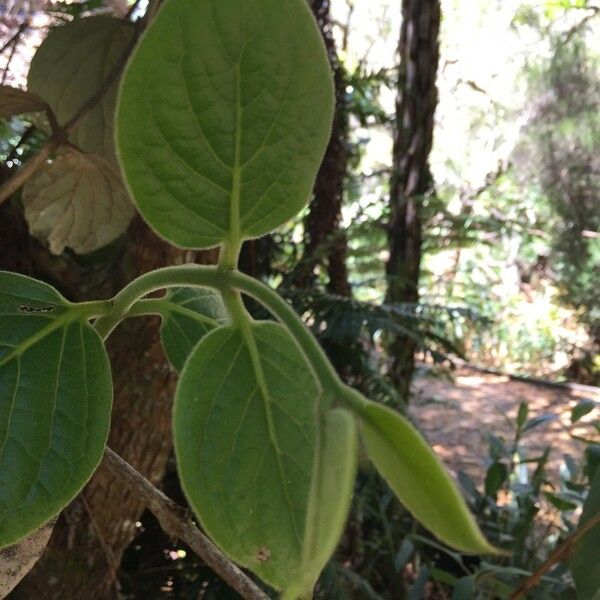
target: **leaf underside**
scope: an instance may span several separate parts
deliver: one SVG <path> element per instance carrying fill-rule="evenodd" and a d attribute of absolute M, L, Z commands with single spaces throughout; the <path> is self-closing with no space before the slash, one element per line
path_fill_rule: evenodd
<path fill-rule="evenodd" d="M 158 233 L 177 246 L 196 248 L 213 247 L 226 240 L 259 237 L 286 222 L 308 202 L 314 180 L 329 138 L 334 102 L 330 68 L 320 33 L 305 0 L 168 0 L 136 48 L 123 78 L 117 112 L 117 139 L 120 161 L 129 187 L 143 216 Z"/>
<path fill-rule="evenodd" d="M 76 20 L 51 30 L 33 57 L 28 76 L 28 90 L 42 97 L 53 110 L 60 125 L 67 123 L 101 87 L 130 44 L 135 32 L 135 26 L 128 21 L 101 15 Z M 70 136 L 70 141 L 83 150 L 103 157 L 116 163 L 113 124 L 118 84 L 116 80 L 92 111 Z"/>
<path fill-rule="evenodd" d="M 266 582 L 278 589 L 285 587 L 302 566 L 303 542 L 317 435 L 316 410 L 319 393 L 312 374 L 288 332 L 276 323 L 258 323 L 250 325 L 250 340 L 237 329 L 230 327 L 218 328 L 204 337 L 187 362 L 177 389 L 174 412 L 174 437 L 180 477 L 188 500 L 210 536 L 235 561 L 250 568 Z"/>
<path fill-rule="evenodd" d="M 454 482 L 437 456 L 414 427 L 401 415 L 383 406 L 369 402 L 361 409 L 362 431 L 369 457 L 398 497 L 415 518 L 444 542 L 455 548 L 467 553 L 498 553 L 497 549 L 487 542 Z"/>
<path fill-rule="evenodd" d="M 111 243 L 126 231 L 135 211 L 117 170 L 103 157 L 69 151 L 57 157 L 51 164 L 44 165 L 26 184 L 23 191 L 24 212 L 31 234 L 47 242 L 53 254 L 61 254 L 67 246 L 78 254 L 90 253 Z"/>
<path fill-rule="evenodd" d="M 36 95 L 18 88 L 14 88 L 10 86 L 0 85 L 0 118 L 6 118 L 26 113 L 44 111 L 46 108 L 46 103 Z"/>
<path fill-rule="evenodd" d="M 164 299 L 165 310 L 160 331 L 162 344 L 169 361 L 176 370 L 181 372 L 186 360 L 194 348 L 204 336 L 215 328 L 226 324 L 229 319 L 220 293 L 214 290 L 206 288 L 181 288 L 169 290 Z"/>
<path fill-rule="evenodd" d="M 69 313 L 69 304 L 51 287 L 23 276 L 0 271 L 0 548 L 14 543 L 49 520 L 73 499 L 90 477 L 100 461 L 108 434 L 112 389 L 108 360 L 101 339 L 86 322 L 74 320 Z"/>
<path fill-rule="evenodd" d="M 294 599 L 306 596 L 311 593 L 322 570 L 331 557 L 343 533 L 350 508 L 357 467 L 357 426 L 355 416 L 346 410 L 338 408 L 324 413 L 318 446 L 318 457 L 315 463 L 304 542 L 302 570 L 297 580 L 290 578 L 284 598 Z"/>

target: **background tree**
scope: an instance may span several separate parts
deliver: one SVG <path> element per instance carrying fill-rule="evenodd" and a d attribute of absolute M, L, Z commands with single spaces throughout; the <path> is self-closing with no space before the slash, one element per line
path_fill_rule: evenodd
<path fill-rule="evenodd" d="M 343 296 L 349 296 L 351 292 L 346 262 L 347 250 L 346 236 L 340 225 L 348 164 L 349 146 L 349 118 L 347 102 L 346 75 L 339 59 L 336 41 L 333 34 L 330 0 L 309 0 L 316 19 L 323 36 L 334 74 L 334 80 L 336 100 L 336 113 L 332 129 L 330 141 L 314 187 L 313 195 L 305 221 L 304 252 L 295 274 L 296 284 L 303 288 L 312 285 L 316 277 L 315 268 L 320 265 L 326 270 L 328 278 L 328 291 Z"/>
<path fill-rule="evenodd" d="M 404 0 L 402 4 L 402 22 L 399 45 L 400 67 L 399 71 L 390 192 L 390 220 L 388 225 L 389 257 L 386 269 L 387 283 L 386 303 L 403 304 L 415 310 L 419 300 L 419 286 L 421 266 L 423 231 L 423 202 L 425 197 L 433 192 L 433 182 L 427 160 L 432 146 L 435 110 L 437 103 L 436 79 L 439 59 L 440 0 Z M 393 340 L 390 347 L 392 379 L 400 389 L 400 396 L 407 400 L 413 372 L 416 343 L 413 337 L 398 334 Z"/>

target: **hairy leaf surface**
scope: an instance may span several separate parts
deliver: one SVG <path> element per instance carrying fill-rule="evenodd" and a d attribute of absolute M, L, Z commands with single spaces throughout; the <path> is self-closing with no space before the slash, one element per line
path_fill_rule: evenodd
<path fill-rule="evenodd" d="M 86 254 L 107 245 L 125 232 L 134 214 L 134 207 L 130 200 L 117 170 L 106 160 L 99 156 L 69 151 L 43 167 L 26 183 L 23 192 L 25 215 L 31 234 L 48 242 L 51 252 L 60 255 L 67 246 L 79 254 Z"/>
<path fill-rule="evenodd" d="M 11 86 L 0 85 L 0 118 L 7 118 L 13 116 L 31 112 L 37 112 L 46 110 L 46 103 L 40 98 L 34 94 Z"/>
<path fill-rule="evenodd" d="M 101 458 L 107 438 L 112 395 L 109 363 L 101 340 L 88 323 L 77 319 L 70 304 L 50 286 L 20 275 L 0 271 L 0 547 L 11 545 L 45 523 L 74 498 L 93 473 Z"/>
<path fill-rule="evenodd" d="M 212 247 L 227 239 L 259 237 L 293 217 L 308 202 L 314 179 L 329 138 L 334 102 L 330 69 L 323 43 L 306 0 L 168 0 L 137 46 L 123 78 L 117 116 L 117 140 L 121 164 L 136 203 L 146 220 L 166 239 L 181 247 Z"/>
<path fill-rule="evenodd" d="M 342 535 L 350 507 L 356 474 L 357 458 L 357 427 L 355 417 L 345 409 L 333 409 L 324 415 L 318 450 L 318 456 L 315 467 L 303 546 L 303 564 L 300 576 L 288 585 L 284 598 L 291 600 L 307 596 L 312 590 L 322 570 L 331 557 Z"/>
<path fill-rule="evenodd" d="M 106 16 L 95 16 L 79 19 L 51 30 L 33 57 L 28 76 L 28 90 L 40 96 L 51 106 L 60 125 L 64 125 L 96 94 L 121 58 L 132 40 L 135 30 L 133 23 Z M 100 155 L 115 163 L 114 130 L 114 116 L 118 84 L 116 80 L 88 116 L 71 135 L 70 140 L 84 151 Z"/>
<path fill-rule="evenodd" d="M 596 600 L 597 595 L 600 595 L 600 571 L 598 567 L 598 553 L 600 546 L 600 524 L 598 524 L 581 538 L 575 546 L 573 557 L 570 564 L 576 586 L 578 600 Z M 579 523 L 580 527 L 600 513 L 600 470 L 596 470 L 583 510 Z"/>
<path fill-rule="evenodd" d="M 398 497 L 414 517 L 444 542 L 466 553 L 497 553 L 496 549 L 486 541 L 459 491 L 444 466 L 425 440 L 409 422 L 399 414 L 383 406 L 368 401 L 361 410 L 362 430 L 369 457 Z"/>
<path fill-rule="evenodd" d="M 168 291 L 162 303 L 165 309 L 161 327 L 161 340 L 168 359 L 177 371 L 181 371 L 187 358 L 200 340 L 208 333 L 214 329 L 227 323 L 228 317 L 220 292 L 206 288 L 181 288 Z"/>
<path fill-rule="evenodd" d="M 312 373 L 288 332 L 276 323 L 253 323 L 245 333 L 234 327 L 218 328 L 203 338 L 186 363 L 176 394 L 174 414 L 174 438 L 181 482 L 191 506 L 214 541 L 237 562 L 250 568 L 272 586 L 282 590 L 302 567 L 303 543 L 315 452 L 317 430 L 316 411 L 319 392 Z"/>

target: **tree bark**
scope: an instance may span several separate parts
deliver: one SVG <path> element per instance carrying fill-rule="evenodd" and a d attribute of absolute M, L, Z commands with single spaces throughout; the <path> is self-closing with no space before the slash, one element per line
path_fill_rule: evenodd
<path fill-rule="evenodd" d="M 393 171 L 390 187 L 389 258 L 386 268 L 387 282 L 386 302 L 394 304 L 400 303 L 415 306 L 419 301 L 419 282 L 421 266 L 423 198 L 432 191 L 433 184 L 428 162 L 432 144 L 435 111 L 438 98 L 436 83 L 439 56 L 440 0 L 403 0 L 399 52 L 400 58 L 393 154 Z M 391 341 L 390 352 L 392 361 L 390 372 L 402 399 L 407 400 L 409 396 L 410 384 L 414 369 L 415 339 L 405 335 L 398 335 Z"/>
<path fill-rule="evenodd" d="M 48 600 L 88 598 L 99 599 L 118 597 L 118 572 L 122 554 L 136 534 L 136 524 L 144 509 L 144 503 L 132 494 L 102 465 L 84 490 L 61 514 L 47 548 L 37 565 L 9 597 L 14 600 L 37 598 Z M 171 449 L 170 414 L 176 376 L 162 355 L 156 319 L 134 319 L 122 324 L 108 343 L 113 373 L 114 401 L 109 445 L 155 485 L 160 485 Z M 132 224 L 123 247 L 110 261 L 91 267 L 81 267 L 66 257 L 51 256 L 43 246 L 30 237 L 20 212 L 11 202 L 0 209 L 0 268 L 16 271 L 46 280 L 72 300 L 109 297 L 137 275 L 160 266 L 182 263 L 186 257 L 183 251 L 172 247 L 157 238 L 139 218 Z"/>
<path fill-rule="evenodd" d="M 336 110 L 330 140 L 314 186 L 313 195 L 305 225 L 305 247 L 304 256 L 296 278 L 297 286 L 306 287 L 314 283 L 315 277 L 315 268 L 320 265 L 326 266 L 328 278 L 328 290 L 333 293 L 346 296 L 351 294 L 346 262 L 347 254 L 347 241 L 345 233 L 340 227 L 345 181 L 348 165 L 348 115 L 346 97 L 346 80 L 343 68 L 339 63 L 335 40 L 333 36 L 330 9 L 330 0 L 313 0 L 311 6 L 323 36 L 331 65 L 333 70 L 336 100 Z"/>

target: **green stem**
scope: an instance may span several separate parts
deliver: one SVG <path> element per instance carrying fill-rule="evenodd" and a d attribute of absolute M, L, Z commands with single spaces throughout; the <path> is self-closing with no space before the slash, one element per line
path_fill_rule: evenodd
<path fill-rule="evenodd" d="M 242 299 L 240 293 L 230 288 L 228 288 L 221 291 L 222 296 L 225 306 L 233 324 L 241 329 L 244 324 L 250 323 L 253 319 L 246 309 Z"/>
<path fill-rule="evenodd" d="M 117 325 L 126 317 L 133 306 L 138 300 L 155 291 L 176 287 L 184 287 L 189 286 L 214 288 L 222 291 L 227 288 L 223 272 L 215 267 L 195 265 L 187 266 L 169 267 L 146 273 L 132 282 L 113 298 L 111 310 L 109 314 L 97 320 L 95 324 L 95 330 L 104 338 L 108 337 Z"/>
<path fill-rule="evenodd" d="M 275 292 L 259 281 L 237 271 L 227 273 L 227 280 L 231 286 L 253 297 L 264 306 L 285 325 L 300 347 L 325 391 L 330 392 L 338 398 L 346 386 L 340 379 L 325 353 L 308 328 L 288 303 Z"/>
<path fill-rule="evenodd" d="M 112 307 L 112 300 L 100 300 L 98 301 L 91 301 L 71 304 L 71 314 L 77 314 L 81 318 L 86 320 L 103 317 L 111 313 Z"/>
<path fill-rule="evenodd" d="M 342 382 L 322 349 L 310 331 L 288 303 L 275 292 L 262 283 L 237 271 L 211 266 L 186 265 L 160 269 L 143 275 L 127 286 L 113 299 L 111 314 L 97 320 L 95 326 L 100 336 L 107 337 L 122 319 L 126 317 L 134 304 L 141 298 L 157 290 L 175 287 L 209 287 L 217 289 L 223 294 L 233 319 L 240 319 L 242 307 L 230 295 L 233 290 L 244 292 L 265 306 L 289 331 L 296 341 L 316 375 L 325 392 L 339 399 L 350 398 L 349 404 L 363 404 L 366 400 L 357 392 L 350 393 L 350 389 Z"/>
<path fill-rule="evenodd" d="M 222 324 L 213 319 L 193 310 L 180 305 L 164 297 L 158 298 L 143 299 L 136 301 L 127 312 L 127 317 L 159 316 L 164 319 L 168 318 L 175 313 L 187 317 L 196 321 L 216 328 Z"/>

